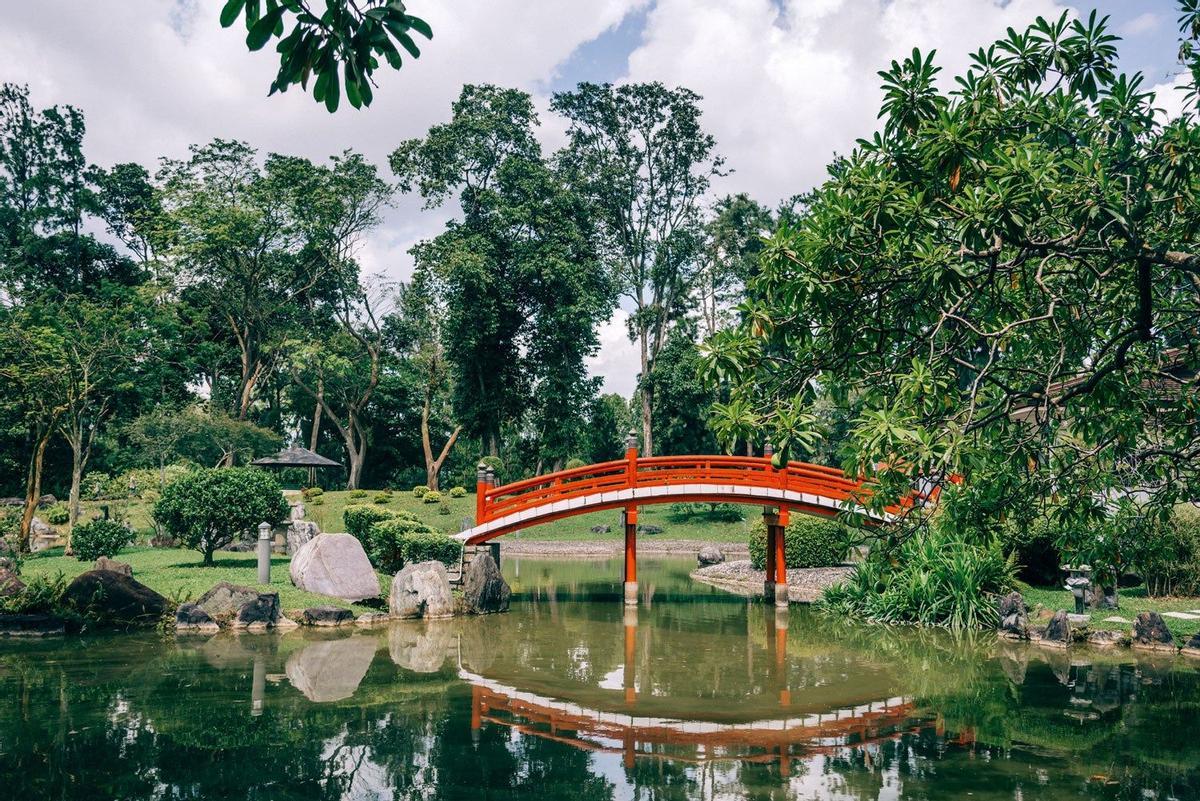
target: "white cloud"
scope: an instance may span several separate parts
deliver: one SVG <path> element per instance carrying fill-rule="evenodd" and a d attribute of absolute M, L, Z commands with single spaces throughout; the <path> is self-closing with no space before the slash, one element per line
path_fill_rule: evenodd
<path fill-rule="evenodd" d="M 1191 83 L 1191 73 L 1183 72 L 1176 76 L 1173 80 L 1152 86 L 1151 90 L 1156 96 L 1154 105 L 1160 112 L 1159 116 L 1164 121 L 1172 120 L 1180 116 L 1184 110 L 1185 95 L 1184 87 Z"/>
<path fill-rule="evenodd" d="M 1145 12 L 1131 19 L 1122 25 L 1120 29 L 1121 34 L 1126 37 L 1133 37 L 1156 31 L 1162 22 L 1162 16 L 1153 12 Z"/>
<path fill-rule="evenodd" d="M 946 81 L 966 68 L 969 52 L 1003 35 L 1007 26 L 1022 28 L 1039 15 L 1058 16 L 1065 6 L 1053 0 L 728 0 L 660 0 L 649 14 L 643 44 L 629 57 L 629 81 L 656 80 L 692 88 L 704 96 L 705 121 L 735 172 L 716 187 L 720 191 L 746 191 L 770 204 L 812 187 L 824 179 L 825 167 L 835 153 L 849 152 L 857 138 L 869 136 L 878 126 L 876 115 L 880 102 L 878 70 L 910 53 L 914 45 L 926 52 L 934 47 Z"/>
<path fill-rule="evenodd" d="M 587 361 L 588 373 L 604 378 L 603 392 L 610 393 L 615 392 L 627 398 L 632 396 L 637 384 L 637 378 L 640 371 L 640 354 L 637 346 L 628 337 L 628 312 L 619 308 L 608 321 L 601 326 L 598 332 L 599 342 L 599 351 Z"/>

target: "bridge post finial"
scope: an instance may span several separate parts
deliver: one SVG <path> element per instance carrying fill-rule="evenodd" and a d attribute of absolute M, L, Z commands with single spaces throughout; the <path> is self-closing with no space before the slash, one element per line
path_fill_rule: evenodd
<path fill-rule="evenodd" d="M 763 453 L 765 458 L 770 459 L 773 455 L 773 445 L 769 440 L 765 442 L 763 449 Z"/>
<path fill-rule="evenodd" d="M 625 443 L 627 451 L 636 450 L 638 446 L 637 441 L 637 433 L 635 429 L 630 429 L 626 436 Z"/>

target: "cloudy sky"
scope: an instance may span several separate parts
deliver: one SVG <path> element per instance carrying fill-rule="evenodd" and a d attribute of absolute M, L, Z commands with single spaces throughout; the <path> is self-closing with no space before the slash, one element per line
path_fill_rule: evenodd
<path fill-rule="evenodd" d="M 399 74 L 382 70 L 375 101 L 368 111 L 345 107 L 333 116 L 297 89 L 268 99 L 265 93 L 277 67 L 269 49 L 249 54 L 237 30 L 222 30 L 216 20 L 222 0 L 42 0 L 6 3 L 0 22 L 0 80 L 29 84 L 36 105 L 71 104 L 83 109 L 88 123 L 86 155 L 98 165 L 185 156 L 188 145 L 217 137 L 244 139 L 260 149 L 323 159 L 350 147 L 361 151 L 385 168 L 386 155 L 400 142 L 445 119 L 462 84 L 487 82 L 526 89 L 539 100 L 547 150 L 561 144 L 563 125 L 547 111 L 549 94 L 583 81 L 656 81 L 690 87 L 703 96 L 704 119 L 734 171 L 714 188 L 715 193 L 746 191 L 769 206 L 820 181 L 829 158 L 873 131 L 880 97 L 876 72 L 915 47 L 936 48 L 947 81 L 967 64 L 968 53 L 1041 15 L 1085 14 L 1093 8 L 1112 16 L 1112 29 L 1122 37 L 1122 68 L 1145 73 L 1147 85 L 1161 87 L 1159 106 L 1178 106 L 1171 86 L 1177 81 L 1175 8 L 1172 0 L 1094 0 L 1090 5 L 1049 0 L 409 0 L 409 11 L 428 20 L 436 34 L 419 61 L 409 61 Z M 404 278 L 411 268 L 410 246 L 438 232 L 450 211 L 423 211 L 410 199 L 401 199 L 359 254 L 367 270 Z M 591 365 L 610 391 L 631 394 L 637 369 L 620 310 L 602 331 L 602 349 Z"/>

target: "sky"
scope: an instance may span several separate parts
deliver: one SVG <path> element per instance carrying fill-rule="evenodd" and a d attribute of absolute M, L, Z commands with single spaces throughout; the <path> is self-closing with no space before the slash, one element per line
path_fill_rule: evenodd
<path fill-rule="evenodd" d="M 152 166 L 160 157 L 183 158 L 189 145 L 219 138 L 246 140 L 259 149 L 322 160 L 350 148 L 361 152 L 387 172 L 386 157 L 398 143 L 446 120 L 463 83 L 492 83 L 530 91 L 540 108 L 542 142 L 548 153 L 564 143 L 564 123 L 549 112 L 549 96 L 584 81 L 620 83 L 655 80 L 690 88 L 702 96 L 703 119 L 732 172 L 714 183 L 713 197 L 743 191 L 769 206 L 821 183 L 828 161 L 877 129 L 879 71 L 916 48 L 935 49 L 947 83 L 964 70 L 970 53 L 1041 16 L 1110 14 L 1112 31 L 1121 36 L 1121 69 L 1142 72 L 1167 113 L 1178 107 L 1177 13 L 1172 0 L 1097 0 L 1085 4 L 1048 0 L 408 0 L 408 11 L 429 21 L 435 33 L 419 60 L 407 60 L 401 72 L 380 69 L 373 106 L 357 111 L 346 105 L 332 116 L 298 89 L 267 98 L 277 65 L 271 48 L 250 54 L 238 29 L 221 29 L 217 19 L 223 0 L 39 0 L 35 3 L 8 1 L 0 18 L 0 80 L 28 84 L 34 105 L 72 104 L 85 112 L 88 130 L 84 148 L 90 161 L 103 166 L 134 160 Z M 410 247 L 439 233 L 454 208 L 424 210 L 417 199 L 401 196 L 357 254 L 366 272 L 404 279 L 411 271 Z M 638 369 L 636 352 L 626 335 L 625 311 L 619 308 L 600 332 L 601 347 L 588 369 L 605 379 L 605 390 L 632 395 Z"/>

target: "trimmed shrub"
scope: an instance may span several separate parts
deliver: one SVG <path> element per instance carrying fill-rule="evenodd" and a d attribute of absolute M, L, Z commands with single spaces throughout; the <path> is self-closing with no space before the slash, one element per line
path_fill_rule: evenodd
<path fill-rule="evenodd" d="M 942 625 L 954 628 L 992 628 L 999 622 L 996 598 L 1011 589 L 1014 577 L 1013 557 L 1006 556 L 999 541 L 994 539 L 982 546 L 959 535 L 935 529 L 922 536 L 914 534 L 890 554 L 874 549 L 848 579 L 827 589 L 817 603 L 820 609 L 853 619 L 864 619 L 882 623 L 912 623 L 924 625 Z"/>
<path fill-rule="evenodd" d="M 432 530 L 425 532 L 413 532 L 405 536 L 402 549 L 405 564 L 412 564 L 427 561 L 439 561 L 448 566 L 456 565 L 461 558 L 462 544 L 441 532 Z"/>
<path fill-rule="evenodd" d="M 57 503 L 44 510 L 41 514 L 49 525 L 63 525 L 69 522 L 70 516 L 69 509 L 67 505 L 63 503 Z"/>
<path fill-rule="evenodd" d="M 187 547 L 200 551 L 207 566 L 213 563 L 212 555 L 217 549 L 225 547 L 241 536 L 256 531 L 261 521 L 274 525 L 287 518 L 290 508 L 275 478 L 262 470 L 250 468 L 215 468 L 196 471 L 169 484 L 152 509 L 155 521 Z"/>
<path fill-rule="evenodd" d="M 449 491 L 449 497 L 454 498 L 463 498 L 468 495 L 468 491 L 463 486 L 454 486 Z"/>
<path fill-rule="evenodd" d="M 112 558 L 124 547 L 133 541 L 133 533 L 115 521 L 99 519 L 75 527 L 72 533 L 72 547 L 78 561 L 91 562 L 103 556 Z"/>
<path fill-rule="evenodd" d="M 438 513 L 442 515 L 447 515 L 451 514 L 451 509 L 447 502 L 443 501 L 439 504 Z"/>
<path fill-rule="evenodd" d="M 572 458 L 567 460 L 564 469 L 569 470 L 580 468 L 587 466 L 587 463 L 581 459 L 577 458 Z"/>
<path fill-rule="evenodd" d="M 350 491 L 348 497 L 353 500 L 358 500 L 365 499 L 369 494 L 366 490 L 358 489 Z"/>
<path fill-rule="evenodd" d="M 833 566 L 841 563 L 848 549 L 848 538 L 844 527 L 835 520 L 796 514 L 785 529 L 785 561 L 788 568 L 798 569 Z M 752 565 L 757 569 L 764 569 L 766 562 L 766 527 L 760 518 L 751 528 L 749 539 L 749 548 Z"/>
<path fill-rule="evenodd" d="M 430 490 L 428 486 L 424 485 L 418 485 L 413 487 L 412 492 L 413 497 L 418 498 L 423 498 Z"/>
<path fill-rule="evenodd" d="M 379 492 L 374 497 L 373 502 L 378 505 L 385 505 L 391 502 L 393 498 L 390 492 Z"/>
<path fill-rule="evenodd" d="M 438 503 L 442 500 L 442 496 L 440 492 L 435 490 L 430 490 L 421 496 L 423 503 L 430 504 Z"/>
<path fill-rule="evenodd" d="M 345 530 L 366 546 L 370 529 L 374 524 L 396 518 L 398 514 L 388 509 L 380 509 L 374 505 L 348 505 L 343 512 Z"/>
<path fill-rule="evenodd" d="M 434 534 L 445 537 L 426 524 L 419 521 L 402 517 L 397 517 L 375 523 L 368 529 L 366 548 L 369 558 L 376 569 L 386 573 L 394 573 L 402 568 L 406 562 L 405 551 L 405 544 L 410 536 L 421 534 Z"/>
<path fill-rule="evenodd" d="M 322 496 L 317 496 L 307 501 L 308 505 L 313 506 L 320 506 L 325 504 L 325 500 Z"/>
<path fill-rule="evenodd" d="M 318 486 L 304 488 L 301 493 L 306 500 L 310 500 L 322 496 L 324 493 L 324 489 Z"/>

